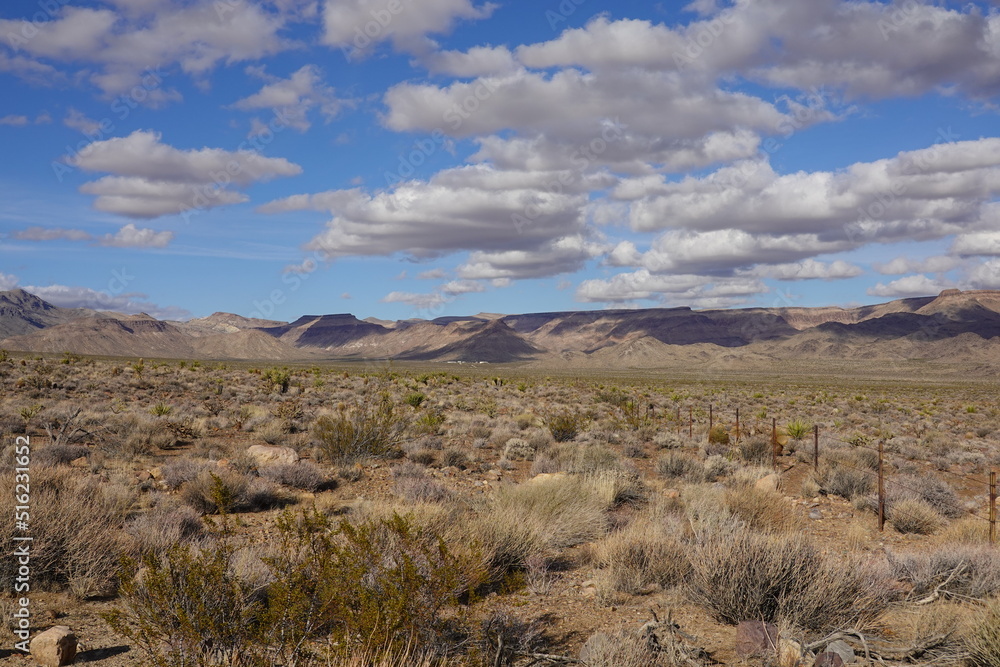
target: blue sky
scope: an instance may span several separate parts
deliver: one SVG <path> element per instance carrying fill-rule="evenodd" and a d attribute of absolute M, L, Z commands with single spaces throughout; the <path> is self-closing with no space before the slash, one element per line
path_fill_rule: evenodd
<path fill-rule="evenodd" d="M 572 0 L 481 2 L 474 0 L 106 0 L 13 0 L 0 9 L 0 289 L 21 286 L 55 303 L 187 319 L 221 310 L 288 321 L 304 314 L 345 312 L 391 319 L 497 312 L 689 305 L 696 308 L 872 303 L 948 289 L 1000 289 L 1000 10 L 988 3 L 698 0 L 690 4 Z"/>

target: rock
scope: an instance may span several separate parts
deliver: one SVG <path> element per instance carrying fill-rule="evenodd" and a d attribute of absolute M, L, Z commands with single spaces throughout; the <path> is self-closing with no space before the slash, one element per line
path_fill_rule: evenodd
<path fill-rule="evenodd" d="M 755 488 L 760 490 L 773 491 L 778 491 L 780 484 L 780 476 L 776 473 L 771 473 L 762 478 L 755 483 Z"/>
<path fill-rule="evenodd" d="M 154 467 L 149 470 L 152 479 L 158 480 L 162 478 L 162 469 L 159 467 Z"/>
<path fill-rule="evenodd" d="M 137 475 L 137 480 L 140 482 L 144 482 L 148 481 L 152 479 L 152 475 L 147 471 L 140 471 Z"/>
<path fill-rule="evenodd" d="M 776 655 L 779 641 L 779 636 L 777 628 L 774 624 L 760 621 L 742 621 L 737 625 L 736 644 L 736 654 L 742 658 Z"/>
<path fill-rule="evenodd" d="M 845 665 L 854 662 L 855 658 L 855 653 L 852 647 L 843 640 L 837 640 L 827 645 L 825 649 L 825 652 L 838 654 Z"/>
<path fill-rule="evenodd" d="M 293 449 L 288 447 L 265 445 L 252 445 L 247 449 L 247 453 L 251 455 L 259 465 L 265 466 L 270 465 L 295 464 L 299 459 L 297 452 Z"/>
<path fill-rule="evenodd" d="M 793 641 L 784 639 L 780 639 L 778 643 L 778 658 L 777 663 L 778 667 L 799 667 L 801 664 L 801 658 L 803 653 L 801 645 Z"/>
<path fill-rule="evenodd" d="M 818 509 L 813 509 L 809 514 L 809 518 L 813 520 L 818 520 L 823 518 L 822 512 Z"/>
<path fill-rule="evenodd" d="M 45 667 L 58 667 L 73 664 L 76 656 L 78 643 L 76 637 L 68 626 L 55 626 L 34 637 L 30 643 L 30 652 L 34 660 Z"/>
<path fill-rule="evenodd" d="M 825 652 L 817 655 L 812 667 L 843 667 L 844 663 L 841 657 L 837 653 Z"/>

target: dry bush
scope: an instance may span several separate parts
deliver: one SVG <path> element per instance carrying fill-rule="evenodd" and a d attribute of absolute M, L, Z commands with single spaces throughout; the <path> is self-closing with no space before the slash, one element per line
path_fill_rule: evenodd
<path fill-rule="evenodd" d="M 428 475 L 425 468 L 412 462 L 408 462 L 392 467 L 393 485 L 393 493 L 410 502 L 441 502 L 450 498 L 452 494 L 448 489 Z"/>
<path fill-rule="evenodd" d="M 575 475 L 500 488 L 469 528 L 472 536 L 466 541 L 481 544 L 485 557 L 496 574 L 501 576 L 507 572 L 522 567 L 525 559 L 534 554 L 547 554 L 600 537 L 607 529 L 606 511 L 609 506 L 607 493 L 584 476 Z"/>
<path fill-rule="evenodd" d="M 944 594 L 956 594 L 967 598 L 984 599 L 1000 594 L 1000 554 L 990 545 L 941 545 L 932 550 L 917 553 L 889 554 L 889 561 L 894 578 L 913 586 L 911 596 L 921 598 L 931 594 L 940 586 Z"/>
<path fill-rule="evenodd" d="M 165 500 L 154 505 L 146 511 L 133 517 L 125 526 L 126 533 L 132 537 L 138 549 L 144 552 L 150 552 L 162 555 L 174 545 L 186 543 L 200 543 L 206 536 L 202 518 L 192 507 Z"/>
<path fill-rule="evenodd" d="M 692 456 L 680 452 L 668 451 L 659 457 L 656 464 L 658 474 L 668 480 L 680 479 L 694 482 L 702 480 L 703 466 Z"/>
<path fill-rule="evenodd" d="M 194 479 L 205 470 L 211 468 L 215 468 L 215 465 L 205 461 L 198 461 L 187 458 L 180 458 L 161 467 L 162 480 L 167 488 L 173 490 Z"/>
<path fill-rule="evenodd" d="M 738 450 L 741 457 L 746 463 L 762 465 L 770 461 L 772 454 L 772 446 L 770 440 L 764 437 L 757 436 L 741 440 L 738 446 Z"/>
<path fill-rule="evenodd" d="M 718 454 L 712 454 L 704 461 L 702 474 L 704 481 L 713 482 L 730 475 L 737 469 L 737 465 L 722 455 Z"/>
<path fill-rule="evenodd" d="M 37 448 L 33 453 L 32 460 L 33 464 L 50 466 L 61 465 L 67 465 L 76 459 L 87 456 L 91 451 L 88 447 L 81 445 L 49 444 L 49 445 Z"/>
<path fill-rule="evenodd" d="M 897 503 L 910 499 L 922 500 L 932 508 L 940 515 L 949 518 L 956 518 L 966 515 L 960 500 L 954 489 L 945 481 L 935 476 L 934 475 L 902 475 L 889 478 L 886 483 L 887 499 L 887 504 L 891 507 Z"/>
<path fill-rule="evenodd" d="M 394 411 L 392 400 L 388 393 L 383 393 L 379 399 L 363 398 L 362 402 L 350 408 L 345 408 L 333 415 L 320 416 L 313 425 L 313 434 L 320 443 L 320 448 L 330 461 L 342 463 L 370 457 L 384 457 L 393 454 L 402 438 L 406 427 L 405 418 Z"/>
<path fill-rule="evenodd" d="M 702 664 L 691 660 L 691 649 L 680 645 L 671 633 L 659 638 L 653 643 L 650 636 L 640 630 L 620 629 L 609 633 L 599 632 L 590 636 L 580 651 L 580 660 L 588 667 L 688 667 L 693 664 Z"/>
<path fill-rule="evenodd" d="M 950 545 L 959 544 L 986 544 L 989 539 L 989 524 L 979 518 L 970 516 L 953 521 L 937 534 L 935 539 L 941 543 Z"/>
<path fill-rule="evenodd" d="M 891 505 L 888 514 L 889 523 L 900 533 L 909 534 L 929 535 L 938 531 L 944 522 L 941 516 L 928 502 L 914 498 L 905 498 Z"/>
<path fill-rule="evenodd" d="M 503 455 L 505 459 L 514 461 L 519 460 L 530 460 L 534 459 L 535 453 L 535 449 L 527 441 L 522 438 L 511 438 L 506 444 L 504 448 Z"/>
<path fill-rule="evenodd" d="M 225 469 L 210 470 L 206 469 L 199 473 L 194 479 L 187 482 L 181 487 L 181 498 L 196 510 L 204 514 L 227 513 L 264 510 L 279 507 L 287 503 L 288 499 L 272 481 L 244 475 Z"/>
<path fill-rule="evenodd" d="M 865 627 L 887 607 L 888 581 L 884 572 L 869 562 L 835 560 L 824 556 L 801 535 L 761 535 L 743 529 L 710 537 L 696 546 L 691 556 L 692 570 L 688 590 L 691 599 L 709 610 L 718 621 L 734 624 L 744 620 L 785 621 L 807 630 L 820 632 L 840 627 Z"/>
<path fill-rule="evenodd" d="M 833 462 L 825 466 L 821 466 L 817 480 L 823 493 L 838 495 L 848 500 L 852 500 L 859 496 L 864 496 L 871 493 L 875 483 L 873 474 L 866 470 L 843 465 Z"/>
<path fill-rule="evenodd" d="M 328 483 L 326 476 L 320 467 L 308 461 L 300 461 L 293 464 L 286 464 L 266 466 L 260 471 L 260 476 L 282 485 L 306 491 L 313 492 L 317 491 Z"/>
<path fill-rule="evenodd" d="M 786 532 L 800 528 L 797 517 L 784 497 L 777 492 L 751 487 L 726 490 L 723 501 L 725 508 L 748 528 L 763 532 Z"/>
<path fill-rule="evenodd" d="M 634 520 L 626 527 L 605 537 L 594 545 L 594 557 L 597 565 L 603 568 L 608 585 L 616 592 L 634 594 L 651 585 L 669 588 L 683 581 L 691 570 L 687 554 L 689 549 L 679 538 L 683 531 L 678 519 L 652 516 L 646 514 Z"/>
<path fill-rule="evenodd" d="M 994 601 L 982 613 L 966 638 L 965 646 L 969 655 L 968 662 L 971 667 L 996 667 L 1000 662 L 1000 602 Z"/>
<path fill-rule="evenodd" d="M 134 490 L 116 482 L 100 482 L 96 479 L 75 477 L 70 469 L 40 467 L 32 469 L 30 514 L 32 590 L 58 590 L 66 588 L 79 597 L 113 592 L 119 560 L 134 549 L 132 541 L 123 530 L 135 502 Z M 0 474 L 0 487 L 11 491 L 0 495 L 0 511 L 5 516 L 14 517 L 14 472 Z M 0 581 L 13 581 L 17 566 L 17 558 L 0 558 Z M 6 545 L 14 545 L 13 537 L 20 534 L 11 520 L 3 523 L 0 535 Z"/>

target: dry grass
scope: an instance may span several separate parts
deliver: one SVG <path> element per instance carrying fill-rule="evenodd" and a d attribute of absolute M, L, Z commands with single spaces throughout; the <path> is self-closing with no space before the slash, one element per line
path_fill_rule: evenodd
<path fill-rule="evenodd" d="M 645 513 L 635 519 L 626 527 L 605 537 L 594 545 L 594 558 L 598 566 L 602 568 L 607 585 L 614 591 L 634 595 L 652 586 L 667 588 L 675 586 L 686 578 L 691 568 L 688 558 L 690 548 L 678 537 L 684 532 L 678 518 L 652 515 Z"/>

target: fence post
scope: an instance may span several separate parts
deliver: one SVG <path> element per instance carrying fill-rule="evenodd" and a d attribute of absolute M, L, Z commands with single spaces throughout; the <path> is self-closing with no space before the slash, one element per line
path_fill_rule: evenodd
<path fill-rule="evenodd" d="M 736 409 L 736 433 L 735 442 L 738 443 L 740 436 L 740 411 L 738 407 Z"/>
<path fill-rule="evenodd" d="M 772 418 L 772 437 L 771 441 L 772 459 L 772 467 L 777 471 L 777 455 L 778 445 L 776 425 L 776 418 Z"/>
<path fill-rule="evenodd" d="M 878 449 L 878 514 L 879 530 L 884 532 L 885 516 L 885 498 L 884 475 L 883 446 L 883 441 L 880 439 Z"/>
<path fill-rule="evenodd" d="M 997 475 L 996 471 L 991 471 L 990 476 L 990 506 L 989 510 L 990 528 L 990 532 L 989 536 L 991 545 L 996 543 L 996 508 L 997 492 L 996 487 L 997 481 Z"/>
<path fill-rule="evenodd" d="M 714 425 L 713 407 L 710 402 L 709 409 L 709 423 L 708 436 L 708 440 L 711 441 L 711 432 Z"/>
<path fill-rule="evenodd" d="M 676 409 L 676 414 L 677 434 L 680 435 L 682 427 L 681 416 L 681 409 L 678 405 Z"/>
<path fill-rule="evenodd" d="M 814 471 L 818 471 L 819 457 L 819 429 L 818 424 L 814 424 Z"/>
<path fill-rule="evenodd" d="M 689 439 L 693 439 L 693 407 L 689 406 Z"/>

